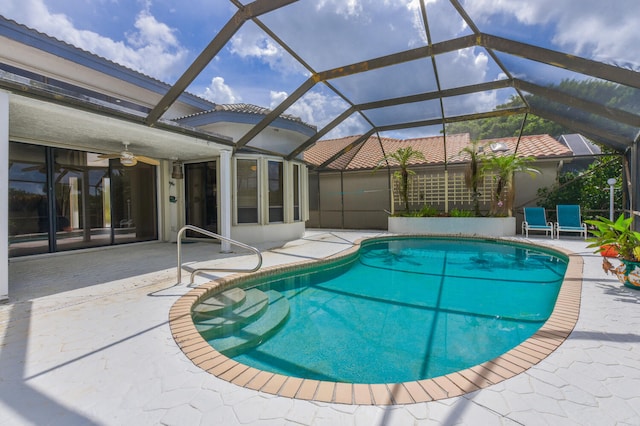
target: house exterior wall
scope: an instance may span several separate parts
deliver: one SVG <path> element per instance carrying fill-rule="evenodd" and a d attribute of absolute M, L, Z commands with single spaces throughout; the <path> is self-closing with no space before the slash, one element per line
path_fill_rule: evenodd
<path fill-rule="evenodd" d="M 341 173 L 319 174 L 319 207 L 318 211 L 319 220 L 318 227 L 325 228 L 343 228 L 343 199 Z"/>
<path fill-rule="evenodd" d="M 9 178 L 8 174 L 9 154 L 9 94 L 4 91 L 0 91 L 0 200 L 6 201 L 1 203 L 2 207 L 0 211 L 0 222 L 3 226 L 0 227 L 0 259 L 2 262 L 0 266 L 0 302 L 8 299 L 9 286 L 8 283 L 8 262 L 4 260 L 8 259 L 8 225 L 9 219 L 8 214 L 9 210 L 7 201 L 8 197 L 8 182 Z"/>
<path fill-rule="evenodd" d="M 389 209 L 390 201 L 389 179 L 387 171 L 379 171 L 375 173 L 369 170 L 338 173 L 322 173 L 316 174 L 313 180 L 318 182 L 317 188 L 309 188 L 309 197 L 317 197 L 317 202 L 309 202 L 310 218 L 306 226 L 320 228 L 371 229 L 386 229 L 388 214 L 384 211 Z"/>
<path fill-rule="evenodd" d="M 310 197 L 317 197 L 317 203 L 310 202 L 310 219 L 306 225 L 311 228 L 380 229 L 387 229 L 388 211 L 404 210 L 396 184 L 388 171 L 380 170 L 374 173 L 369 170 L 365 171 L 326 172 L 317 173 L 313 180 L 318 182 L 317 188 L 310 188 Z M 464 185 L 464 165 L 457 164 L 447 167 L 448 182 L 445 186 L 445 166 L 432 166 L 412 169 L 416 174 L 410 177 L 409 198 L 410 209 L 417 210 L 428 204 L 440 211 L 456 209 L 473 210 L 471 193 Z M 537 161 L 534 166 L 542 173 L 531 176 L 525 173 L 517 173 L 514 178 L 515 195 L 514 210 L 518 230 L 522 219 L 521 206 L 536 205 L 537 189 L 553 185 L 557 179 L 558 161 Z M 492 176 L 485 176 L 485 188 L 481 188 L 480 208 L 483 213 L 489 212 L 493 183 Z M 394 200 L 393 207 L 391 203 L 392 195 Z M 389 189 L 393 184 L 394 190 Z"/>
<path fill-rule="evenodd" d="M 370 171 L 353 172 L 348 174 L 349 179 L 345 179 L 343 185 L 344 191 L 344 227 L 350 229 L 384 229 L 388 215 L 384 210 L 387 210 L 390 202 L 390 193 L 388 175 L 385 170 L 381 170 L 374 173 Z"/>
<path fill-rule="evenodd" d="M 282 159 L 286 155 L 315 133 L 315 128 L 289 116 L 277 118 L 246 145 L 265 152 L 242 154 L 256 160 L 259 176 L 250 184 L 259 186 L 255 206 L 259 220 L 240 223 L 234 221 L 238 199 L 232 146 L 266 115 L 243 112 L 229 112 L 204 132 L 197 132 L 197 126 L 143 126 L 138 119 L 157 105 L 171 86 L 14 23 L 0 19 L 0 43 L 4 48 L 1 67 L 8 87 L 25 86 L 0 92 L 0 156 L 4 165 L 0 169 L 0 196 L 4 210 L 0 215 L 2 242 L 0 256 L 6 266 L 0 270 L 0 300 L 9 298 L 8 267 L 11 234 L 15 233 L 13 241 L 23 251 L 11 253 L 11 258 L 139 241 L 175 241 L 179 230 L 186 224 L 185 203 L 188 192 L 184 180 L 171 176 L 175 164 L 216 161 L 225 172 L 224 179 L 217 178 L 215 190 L 206 195 L 215 198 L 219 234 L 253 244 L 294 239 L 303 236 L 308 215 L 308 179 L 306 165 L 300 161 Z M 193 116 L 205 116 L 217 106 L 213 103 L 185 92 L 162 114 L 162 121 Z M 132 143 L 131 152 L 159 160 L 158 166 L 141 161 L 129 168 L 117 161 L 123 141 Z M 10 227 L 15 217 L 26 218 L 24 228 Z M 30 84 L 37 90 L 24 97 Z M 64 153 L 65 162 L 57 161 L 58 153 Z M 10 161 L 11 154 L 20 158 L 20 162 Z M 65 201 L 58 207 L 58 194 Z M 50 87 L 54 96 L 43 92 Z M 270 172 L 276 166 L 275 179 Z M 14 198 L 9 196 L 9 189 L 13 189 Z M 39 246 L 33 249 L 36 238 Z"/>

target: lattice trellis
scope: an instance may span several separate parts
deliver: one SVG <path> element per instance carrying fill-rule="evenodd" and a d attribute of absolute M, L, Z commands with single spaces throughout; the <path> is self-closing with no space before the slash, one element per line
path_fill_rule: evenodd
<path fill-rule="evenodd" d="M 441 173 L 422 174 L 410 175 L 409 180 L 408 199 L 410 206 L 416 207 L 425 205 L 436 206 L 447 204 L 472 207 L 473 202 L 472 191 L 466 187 L 464 180 L 464 173 L 447 173 L 439 172 Z M 489 173 L 484 175 L 484 179 L 482 183 L 478 188 L 480 194 L 479 201 L 482 204 L 490 204 L 493 188 L 493 174 Z M 399 188 L 400 186 L 398 179 L 392 178 L 393 198 L 395 204 L 399 206 L 403 206 Z"/>

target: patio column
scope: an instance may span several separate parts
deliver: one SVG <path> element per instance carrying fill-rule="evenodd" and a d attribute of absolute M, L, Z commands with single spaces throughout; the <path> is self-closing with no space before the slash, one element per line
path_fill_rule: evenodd
<path fill-rule="evenodd" d="M 8 186 L 9 145 L 9 93 L 0 90 L 0 200 L 4 200 L 0 205 L 0 223 L 5 223 L 0 228 L 0 301 L 6 301 L 8 298 L 8 229 L 9 222 L 8 205 Z"/>
<path fill-rule="evenodd" d="M 220 235 L 227 238 L 231 238 L 232 199 L 232 186 L 233 182 L 232 175 L 232 152 L 229 150 L 221 150 L 220 155 L 220 229 L 221 227 Z M 222 241 L 221 246 L 221 252 L 230 252 L 230 243 Z"/>

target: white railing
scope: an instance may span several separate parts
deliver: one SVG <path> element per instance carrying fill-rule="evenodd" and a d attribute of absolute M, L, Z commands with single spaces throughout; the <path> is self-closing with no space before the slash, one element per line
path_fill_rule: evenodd
<path fill-rule="evenodd" d="M 177 281 L 179 285 L 181 283 L 182 263 L 182 248 L 181 250 L 182 237 L 185 231 L 189 230 L 235 245 L 254 252 L 258 257 L 258 263 L 254 268 L 250 269 L 212 268 L 196 268 L 191 273 L 190 280 L 190 284 L 193 284 L 195 275 L 201 272 L 210 272 L 214 271 L 223 272 L 256 272 L 262 265 L 262 254 L 258 249 L 240 242 L 224 237 L 220 235 L 192 225 L 186 225 L 179 230 L 177 237 Z"/>

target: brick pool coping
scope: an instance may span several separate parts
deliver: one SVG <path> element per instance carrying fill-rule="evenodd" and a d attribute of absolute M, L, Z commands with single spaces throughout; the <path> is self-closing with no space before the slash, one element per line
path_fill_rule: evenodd
<path fill-rule="evenodd" d="M 283 397 L 330 403 L 362 405 L 397 405 L 431 401 L 460 396 L 501 382 L 525 371 L 543 360 L 559 347 L 571 333 L 578 319 L 581 299 L 583 261 L 582 257 L 564 249 L 511 240 L 507 241 L 562 253 L 569 258 L 566 272 L 553 312 L 541 328 L 528 339 L 499 357 L 467 369 L 434 378 L 400 383 L 378 384 L 356 384 L 303 379 L 259 370 L 234 361 L 217 351 L 204 340 L 196 329 L 191 317 L 191 308 L 215 292 L 237 285 L 251 277 L 266 277 L 303 268 L 311 265 L 320 266 L 355 253 L 363 240 L 359 240 L 349 249 L 320 260 L 305 261 L 268 267 L 251 274 L 237 274 L 212 281 L 195 288 L 177 300 L 169 311 L 169 321 L 172 334 L 176 342 L 184 353 L 196 366 L 221 379 L 246 388 Z"/>

